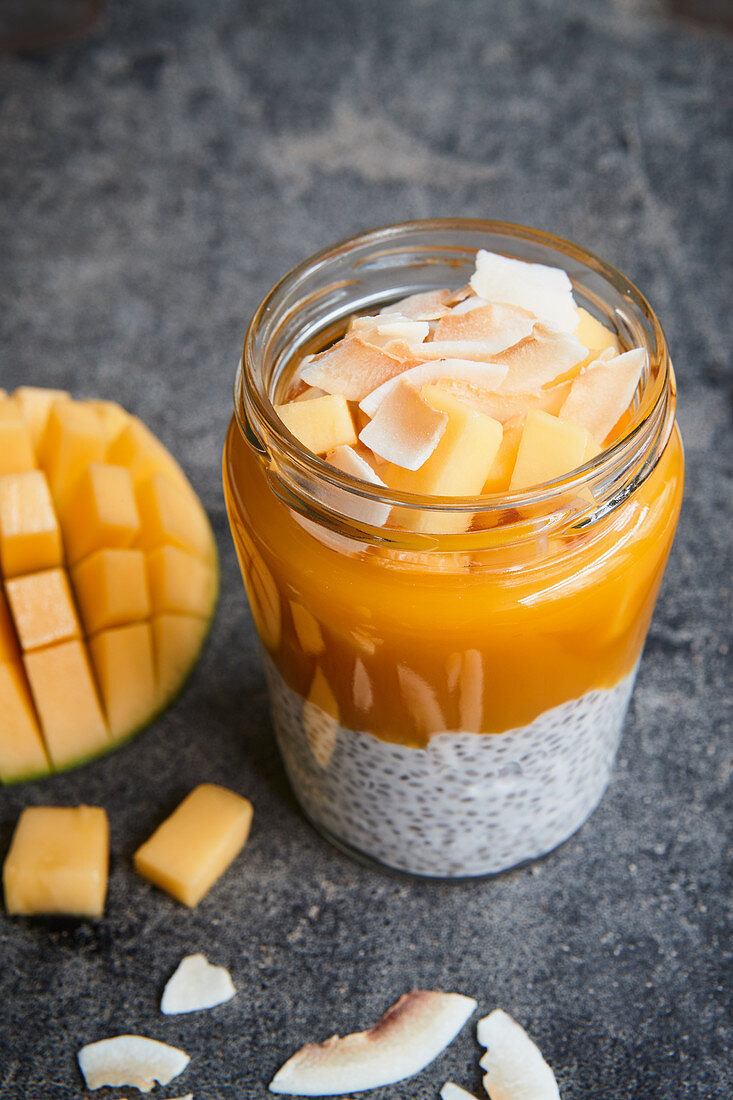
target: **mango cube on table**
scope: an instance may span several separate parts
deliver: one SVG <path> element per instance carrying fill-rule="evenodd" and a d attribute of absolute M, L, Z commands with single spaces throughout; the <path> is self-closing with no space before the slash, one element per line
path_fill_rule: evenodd
<path fill-rule="evenodd" d="M 253 812 L 251 802 L 227 789 L 214 784 L 202 784 L 195 788 L 137 851 L 134 857 L 135 868 L 142 876 L 189 907 L 196 906 L 243 848 L 249 833 Z"/>
<path fill-rule="evenodd" d="M 77 807 L 29 807 L 24 810 L 16 827 L 3 870 L 3 878 L 6 910 L 11 915 L 66 915 L 98 918 L 103 915 L 107 885 L 109 854 L 109 831 L 106 813 L 102 808 L 81 805 Z"/>

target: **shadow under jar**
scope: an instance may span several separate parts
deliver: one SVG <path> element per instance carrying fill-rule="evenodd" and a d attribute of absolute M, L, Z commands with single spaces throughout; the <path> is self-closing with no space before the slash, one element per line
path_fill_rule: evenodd
<path fill-rule="evenodd" d="M 609 779 L 647 630 L 675 530 L 682 496 L 683 452 L 675 420 L 675 381 L 661 325 L 641 294 L 617 271 L 571 243 L 523 227 L 482 221 L 434 220 L 380 229 L 329 248 L 293 270 L 264 298 L 249 327 L 235 385 L 235 409 L 224 451 L 224 484 L 230 523 L 255 624 L 261 640 L 278 744 L 295 794 L 308 818 L 326 837 L 354 855 L 421 876 L 452 878 L 494 874 L 551 850 L 577 830 L 601 799 Z M 573 474 L 521 493 L 464 498 L 422 497 L 372 486 L 339 471 L 302 447 L 274 413 L 296 361 L 341 337 L 350 318 L 421 290 L 460 286 L 468 280 L 479 248 L 567 270 L 577 302 L 617 336 L 621 348 L 645 347 L 650 358 L 622 436 Z M 369 524 L 375 501 L 397 510 L 406 530 Z"/>

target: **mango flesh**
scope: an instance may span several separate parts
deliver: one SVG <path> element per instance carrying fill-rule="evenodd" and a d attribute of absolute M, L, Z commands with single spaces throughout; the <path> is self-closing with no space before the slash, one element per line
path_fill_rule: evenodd
<path fill-rule="evenodd" d="M 103 915 L 107 886 L 109 855 L 109 827 L 105 811 L 97 806 L 55 807 L 34 806 L 26 808 L 19 819 L 3 869 L 3 877 L 6 911 L 11 915 L 65 915 L 98 918 Z"/>
<path fill-rule="evenodd" d="M 231 863 L 247 841 L 254 809 L 249 801 L 233 792 L 215 784 L 202 784 L 195 788 L 135 853 L 134 864 L 138 873 L 185 905 L 192 907 L 196 905 Z"/>
<path fill-rule="evenodd" d="M 0 453 L 5 452 L 5 467 L 0 463 L 0 780 L 7 784 L 71 767 L 110 749 L 150 721 L 181 689 L 205 639 L 218 592 L 218 566 L 215 542 L 205 512 L 177 462 L 143 423 L 112 401 L 76 401 L 63 392 L 23 386 L 10 396 L 0 394 Z"/>

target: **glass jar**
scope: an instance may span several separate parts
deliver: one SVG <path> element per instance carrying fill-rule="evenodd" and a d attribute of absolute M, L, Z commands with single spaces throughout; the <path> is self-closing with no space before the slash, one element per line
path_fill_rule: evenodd
<path fill-rule="evenodd" d="M 579 829 L 607 787 L 647 629 L 675 530 L 682 496 L 683 452 L 675 420 L 675 382 L 663 332 L 647 301 L 619 272 L 571 243 L 523 227 L 483 221 L 439 220 L 391 226 L 335 245 L 295 268 L 264 298 L 249 327 L 235 384 L 235 409 L 224 451 L 224 485 L 231 527 L 255 624 L 261 639 L 277 740 L 294 791 L 307 817 L 327 838 L 353 854 L 414 874 L 451 879 L 495 873 L 549 851 Z M 646 347 L 650 361 L 622 436 L 576 472 L 530 491 L 473 498 L 420 497 L 371 485 L 337 470 L 302 447 L 273 412 L 294 360 L 334 342 L 355 312 L 371 312 L 412 292 L 466 284 L 479 248 L 563 268 L 572 280 L 576 301 L 616 335 L 622 348 Z M 402 531 L 378 525 L 391 507 L 411 518 Z"/>

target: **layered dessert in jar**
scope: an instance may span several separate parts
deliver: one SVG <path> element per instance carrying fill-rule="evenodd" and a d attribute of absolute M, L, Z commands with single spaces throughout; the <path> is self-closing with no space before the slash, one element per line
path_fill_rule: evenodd
<path fill-rule="evenodd" d="M 648 625 L 676 525 L 682 493 L 683 459 L 675 415 L 674 378 L 662 330 L 644 298 L 616 271 L 567 242 L 518 227 L 486 222 L 438 221 L 390 227 L 341 244 L 308 261 L 285 278 L 260 305 L 247 335 L 224 457 L 225 490 L 230 521 L 253 617 L 262 643 L 276 736 L 296 796 L 312 824 L 345 849 L 399 870 L 435 877 L 463 877 L 495 873 L 550 851 L 584 823 L 607 787 Z"/>

